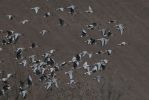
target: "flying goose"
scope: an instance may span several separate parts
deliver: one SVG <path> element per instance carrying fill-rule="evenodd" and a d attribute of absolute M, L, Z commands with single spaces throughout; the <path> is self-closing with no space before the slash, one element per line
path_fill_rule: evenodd
<path fill-rule="evenodd" d="M 25 68 L 27 65 L 27 60 L 25 59 L 20 62 L 22 63 L 18 63 L 24 66 Z"/>
<path fill-rule="evenodd" d="M 124 46 L 128 44 L 129 43 L 123 42 L 120 43 L 116 45 L 120 46 Z"/>
<path fill-rule="evenodd" d="M 64 8 L 62 7 L 58 8 L 55 10 L 59 11 L 63 12 L 64 10 Z"/>
<path fill-rule="evenodd" d="M 14 74 L 10 73 L 6 75 L 8 76 L 7 77 L 0 79 L 0 81 L 5 82 Z"/>
<path fill-rule="evenodd" d="M 80 37 L 84 37 L 87 36 L 87 32 L 84 28 L 83 30 L 82 28 L 81 35 Z"/>
<path fill-rule="evenodd" d="M 22 59 L 22 57 L 23 59 L 22 54 L 25 48 L 17 48 L 16 53 L 16 59 Z"/>
<path fill-rule="evenodd" d="M 84 62 L 83 67 L 86 71 L 90 65 L 87 64 L 87 62 Z"/>
<path fill-rule="evenodd" d="M 50 12 L 46 12 L 44 15 L 44 17 L 48 17 L 52 14 Z"/>
<path fill-rule="evenodd" d="M 37 14 L 40 8 L 41 7 L 32 7 L 34 8 L 30 8 L 35 11 L 36 15 Z"/>
<path fill-rule="evenodd" d="M 22 90 L 22 92 L 21 90 L 19 94 L 25 99 L 27 95 L 28 91 L 26 90 Z"/>
<path fill-rule="evenodd" d="M 32 77 L 29 75 L 27 79 L 27 85 L 30 87 L 31 86 L 33 82 L 32 81 Z"/>
<path fill-rule="evenodd" d="M 15 16 L 13 15 L 7 15 L 7 16 L 9 20 L 13 20 Z"/>
<path fill-rule="evenodd" d="M 110 49 L 109 49 L 105 51 L 108 53 L 106 54 L 111 55 L 112 54 L 112 50 Z"/>
<path fill-rule="evenodd" d="M 50 88 L 52 88 L 52 80 L 49 79 L 45 84 L 46 84 L 45 88 L 48 90 Z"/>
<path fill-rule="evenodd" d="M 53 78 L 52 81 L 54 85 L 58 88 L 59 88 L 58 83 L 56 78 Z"/>
<path fill-rule="evenodd" d="M 87 27 L 87 29 L 92 30 L 94 30 L 97 25 L 98 24 L 94 22 L 94 23 L 89 24 L 91 25 L 86 25 Z"/>
<path fill-rule="evenodd" d="M 69 13 L 72 14 L 74 14 L 75 10 L 75 6 L 73 5 L 71 5 L 67 7 L 70 11 Z"/>
<path fill-rule="evenodd" d="M 108 21 L 108 24 L 115 23 L 118 21 L 116 20 L 112 20 Z"/>
<path fill-rule="evenodd" d="M 122 24 L 119 24 L 115 25 L 115 26 L 118 31 L 120 31 L 121 35 L 123 34 L 124 30 L 124 25 Z"/>
<path fill-rule="evenodd" d="M 26 19 L 20 22 L 23 24 L 25 24 L 30 21 Z"/>
<path fill-rule="evenodd" d="M 93 13 L 93 8 L 92 10 L 91 6 L 89 6 L 87 11 L 84 12 L 89 13 Z"/>
<path fill-rule="evenodd" d="M 110 39 L 103 38 L 101 38 L 96 40 L 102 41 L 101 42 L 101 45 L 102 47 L 106 45 L 107 45 L 107 44 L 109 40 Z"/>
<path fill-rule="evenodd" d="M 94 43 L 95 45 L 97 41 L 95 40 L 97 39 L 91 38 L 90 38 L 87 40 L 83 42 L 87 42 L 87 44 L 93 45 Z"/>
<path fill-rule="evenodd" d="M 70 80 L 73 79 L 73 71 L 71 70 L 67 72 L 64 73 L 68 75 Z"/>
<path fill-rule="evenodd" d="M 39 33 L 43 36 L 48 32 L 47 30 L 43 30 Z"/>

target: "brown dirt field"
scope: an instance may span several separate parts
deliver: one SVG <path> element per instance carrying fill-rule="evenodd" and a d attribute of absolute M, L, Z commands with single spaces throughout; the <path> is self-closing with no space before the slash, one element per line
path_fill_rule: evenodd
<path fill-rule="evenodd" d="M 149 0 L 49 0 L 48 2 L 45 0 L 0 0 L 0 29 L 5 30 L 13 30 L 22 33 L 23 35 L 19 40 L 17 44 L 13 45 L 3 46 L 0 44 L 4 51 L 0 51 L 0 60 L 4 60 L 4 62 L 0 64 L 0 70 L 3 70 L 7 73 L 16 72 L 16 78 L 9 81 L 13 84 L 13 87 L 9 94 L 8 99 L 1 95 L 0 100 L 23 100 L 21 97 L 17 98 L 16 86 L 18 86 L 19 80 L 24 80 L 28 74 L 31 74 L 33 79 L 33 85 L 26 99 L 27 100 L 149 100 L 149 84 L 149 61 L 149 33 Z M 97 73 L 90 77 L 88 77 L 82 74 L 83 70 L 79 70 L 75 72 L 75 77 L 78 82 L 74 89 L 66 85 L 67 79 L 64 72 L 71 67 L 68 66 L 63 70 L 57 73 L 57 77 L 59 81 L 59 89 L 55 88 L 51 91 L 47 91 L 44 87 L 42 83 L 38 79 L 38 77 L 33 74 L 31 68 L 25 68 L 19 67 L 18 62 L 14 59 L 15 57 L 14 53 L 17 47 L 21 47 L 28 48 L 32 42 L 37 42 L 41 47 L 30 50 L 32 49 L 25 49 L 24 55 L 28 56 L 33 54 L 40 55 L 49 50 L 55 48 L 56 50 L 55 58 L 57 62 L 67 61 L 74 55 L 84 50 L 91 52 L 95 52 L 101 48 L 97 46 L 86 45 L 80 37 L 80 31 L 85 25 L 93 22 L 97 22 L 98 24 L 103 26 L 107 26 L 106 22 L 111 19 L 115 19 L 124 24 L 126 29 L 122 37 L 116 31 L 112 37 L 110 42 L 105 48 L 113 48 L 113 54 L 108 58 L 110 61 L 105 71 Z M 66 12 L 59 12 L 55 11 L 56 8 L 61 7 L 66 7 L 71 4 L 76 5 L 77 9 L 77 14 L 72 16 Z M 95 80 L 91 79 L 98 74 L 105 76 L 103 82 L 99 84 Z M 94 13 L 92 14 L 86 14 L 82 12 L 88 9 L 89 4 L 93 7 Z M 41 9 L 37 15 L 29 8 L 40 5 Z M 63 18 L 67 25 L 63 27 L 58 26 L 58 18 Z M 128 42 L 128 46 L 118 47 L 114 45 L 122 41 Z M 43 18 L 43 14 L 48 11 L 52 12 L 52 16 L 47 18 Z M 39 32 L 45 28 L 50 31 L 42 37 Z M 14 20 L 9 21 L 6 15 L 11 14 L 15 15 Z M 98 61 L 102 56 L 93 57 L 93 58 L 90 62 L 92 63 Z M 25 19 L 32 20 L 24 25 L 19 22 Z M 98 31 L 93 31 L 94 33 Z M 0 37 L 3 35 L 2 33 Z"/>

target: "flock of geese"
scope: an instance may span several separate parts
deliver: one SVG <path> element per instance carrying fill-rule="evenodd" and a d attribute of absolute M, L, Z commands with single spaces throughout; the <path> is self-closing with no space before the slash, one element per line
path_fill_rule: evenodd
<path fill-rule="evenodd" d="M 103 49 L 95 53 L 91 53 L 87 51 L 83 51 L 74 55 L 70 61 L 66 61 L 59 63 L 56 62 L 54 58 L 56 51 L 56 49 L 52 49 L 48 51 L 41 55 L 42 59 L 38 59 L 37 55 L 31 55 L 27 57 L 24 54 L 26 48 L 20 47 L 21 48 L 16 48 L 15 55 L 16 60 L 19 61 L 18 66 L 27 67 L 31 68 L 32 69 L 32 73 L 38 77 L 40 82 L 42 82 L 47 90 L 54 88 L 58 88 L 60 87 L 59 80 L 56 78 L 57 72 L 63 70 L 66 66 L 70 66 L 70 70 L 66 71 L 64 74 L 68 76 L 68 83 L 67 81 L 68 86 L 74 86 L 77 82 L 76 78 L 74 78 L 74 70 L 83 70 L 86 72 L 82 74 L 84 75 L 91 76 L 92 74 L 97 72 L 100 71 L 104 71 L 109 61 L 108 59 L 103 59 L 98 62 L 96 62 L 93 64 L 88 64 L 88 59 L 92 59 L 92 56 L 101 55 L 109 55 L 109 57 L 112 53 L 112 49 L 103 50 L 105 49 L 104 48 L 110 41 L 111 35 L 113 35 L 112 31 L 109 30 L 105 28 L 101 29 L 98 30 L 102 37 L 100 38 L 95 37 L 91 37 L 87 30 L 93 31 L 96 27 L 97 29 L 97 23 L 92 23 L 88 25 L 84 25 L 87 27 L 82 29 L 80 35 L 80 39 L 84 38 L 88 38 L 83 42 L 88 44 L 89 45 L 100 45 Z M 12 30 L 0 30 L 1 35 L 2 34 L 6 34 L 6 35 L 2 37 L 1 42 L 2 46 L 0 47 L 0 51 L 4 50 L 2 49 L 3 46 L 11 45 L 15 45 L 22 35 L 21 33 L 16 32 Z M 11 88 L 11 83 L 9 83 L 9 79 L 15 77 L 16 73 L 4 73 L 0 68 L 0 78 L 1 76 L 0 83 L 1 84 L 0 91 L 0 96 L 6 96 L 6 94 L 12 87 Z M 18 94 L 24 98 L 25 99 L 29 93 L 29 90 L 33 84 L 34 83 L 32 79 L 33 76 L 29 75 L 28 75 L 25 81 L 19 81 Z M 115 20 L 111 20 L 107 23 L 115 26 L 113 26 L 117 31 L 118 34 L 119 32 L 122 36 L 123 35 L 124 31 L 124 25 L 119 23 Z M 69 5 L 71 6 L 57 8 L 56 11 L 64 12 L 66 8 L 67 10 L 68 8 L 70 14 L 72 15 L 76 14 L 76 6 L 74 5 Z M 32 10 L 35 14 L 35 15 L 39 12 L 41 8 L 39 7 L 33 7 L 29 9 Z M 86 13 L 91 13 L 89 14 L 95 13 L 90 5 L 87 10 L 83 12 Z M 65 21 L 61 18 L 58 18 L 60 27 L 65 25 Z M 99 75 L 94 78 L 95 79 L 96 79 L 99 84 L 102 79 L 104 77 Z M 6 15 L 7 18 L 8 16 L 8 20 L 12 20 L 17 17 L 14 16 L 16 15 Z M 38 44 L 34 43 L 33 42 L 29 48 L 39 48 Z M 124 46 L 128 44 L 124 41 L 118 44 L 116 45 L 118 46 Z M 23 24 L 25 24 L 32 21 L 30 20 L 26 19 L 20 22 Z M 43 36 L 48 32 L 47 30 L 43 30 L 39 33 Z M 52 15 L 48 12 L 44 14 L 44 17 L 48 17 Z M 0 64 L 4 62 L 0 60 Z"/>

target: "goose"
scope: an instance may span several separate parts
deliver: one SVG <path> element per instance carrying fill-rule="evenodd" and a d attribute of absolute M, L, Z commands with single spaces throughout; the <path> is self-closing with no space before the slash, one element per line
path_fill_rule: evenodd
<path fill-rule="evenodd" d="M 55 71 L 59 71 L 60 67 L 57 62 L 54 66 Z"/>
<path fill-rule="evenodd" d="M 120 46 L 124 46 L 129 44 L 125 42 L 124 42 L 122 42 L 116 45 Z"/>
<path fill-rule="evenodd" d="M 7 15 L 7 16 L 9 20 L 13 20 L 15 16 L 13 15 Z"/>
<path fill-rule="evenodd" d="M 71 61 L 69 61 L 69 63 L 77 61 L 77 58 L 74 56 L 73 56 Z"/>
<path fill-rule="evenodd" d="M 101 65 L 101 70 L 105 70 L 107 63 L 108 65 L 109 60 L 105 59 L 100 61 Z"/>
<path fill-rule="evenodd" d="M 19 86 L 19 90 L 22 91 L 27 89 L 28 88 L 28 84 L 27 86 L 26 81 L 19 81 L 20 85 Z"/>
<path fill-rule="evenodd" d="M 91 23 L 90 25 L 86 25 L 87 27 L 87 29 L 92 30 L 94 30 L 97 25 L 97 23 Z"/>
<path fill-rule="evenodd" d="M 86 68 L 87 72 L 83 73 L 89 75 L 89 77 L 92 73 L 90 66 L 85 66 L 87 67 L 83 66 Z"/>
<path fill-rule="evenodd" d="M 48 32 L 47 30 L 43 30 L 39 33 L 43 36 Z"/>
<path fill-rule="evenodd" d="M 43 67 L 41 69 L 41 74 L 44 75 L 46 70 L 48 69 Z"/>
<path fill-rule="evenodd" d="M 87 64 L 87 60 L 85 63 L 84 61 L 83 67 L 86 71 L 90 65 Z"/>
<path fill-rule="evenodd" d="M 70 11 L 69 13 L 72 14 L 74 14 L 75 10 L 75 6 L 73 5 L 71 5 L 67 7 Z"/>
<path fill-rule="evenodd" d="M 10 73 L 6 75 L 8 76 L 7 77 L 0 79 L 0 81 L 5 82 L 14 74 Z"/>
<path fill-rule="evenodd" d="M 112 50 L 110 49 L 109 49 L 105 51 L 108 53 L 106 54 L 111 55 L 112 54 Z"/>
<path fill-rule="evenodd" d="M 112 51 L 113 50 L 109 49 L 104 51 L 101 50 L 96 53 L 97 54 L 103 54 L 108 53 L 106 54 L 111 55 Z"/>
<path fill-rule="evenodd" d="M 25 48 L 17 48 L 16 53 L 16 59 L 22 59 L 22 57 L 23 59 L 22 54 Z"/>
<path fill-rule="evenodd" d="M 50 88 L 52 88 L 52 80 L 49 79 L 45 84 L 46 84 L 45 88 L 48 90 Z"/>
<path fill-rule="evenodd" d="M 94 45 L 92 44 L 96 44 L 96 39 L 92 38 L 90 38 L 86 41 L 84 41 L 88 43 L 86 44 Z"/>
<path fill-rule="evenodd" d="M 9 38 L 8 36 L 9 43 L 16 43 L 19 38 L 21 35 L 21 33 L 16 33 L 12 34 Z"/>
<path fill-rule="evenodd" d="M 69 83 L 66 83 L 69 85 L 76 84 L 75 80 L 71 79 L 70 79 Z"/>
<path fill-rule="evenodd" d="M 102 70 L 101 64 L 102 66 L 101 62 L 97 62 L 99 63 L 95 63 L 93 66 L 93 70 L 97 71 L 98 70 Z"/>
<path fill-rule="evenodd" d="M 18 63 L 22 65 L 25 67 L 27 66 L 27 60 L 25 58 L 24 61 L 23 59 L 21 63 Z"/>
<path fill-rule="evenodd" d="M 41 7 L 32 7 L 34 8 L 30 8 L 35 11 L 36 15 L 37 14 L 40 8 Z"/>
<path fill-rule="evenodd" d="M 106 37 L 110 37 L 112 34 L 113 33 L 109 30 L 105 35 Z"/>
<path fill-rule="evenodd" d="M 59 11 L 63 12 L 64 10 L 64 8 L 62 7 L 58 8 L 55 10 Z"/>
<path fill-rule="evenodd" d="M 88 51 L 83 51 L 79 54 L 83 56 L 81 57 L 85 57 L 88 53 Z"/>
<path fill-rule="evenodd" d="M 48 17 L 52 14 L 50 12 L 46 12 L 44 15 L 44 17 Z"/>
<path fill-rule="evenodd" d="M 31 59 L 31 63 L 35 63 L 37 61 L 35 59 L 36 55 L 31 55 L 32 56 L 29 56 L 30 61 Z"/>
<path fill-rule="evenodd" d="M 46 64 L 47 63 L 49 65 L 53 66 L 55 64 L 55 60 L 51 58 L 47 58 Z"/>
<path fill-rule="evenodd" d="M 83 30 L 82 28 L 81 35 L 80 37 L 84 37 L 87 36 L 87 32 L 84 28 Z"/>
<path fill-rule="evenodd" d="M 87 72 L 83 73 L 89 75 L 89 77 L 92 73 L 92 70 L 91 72 L 90 67 L 87 67 Z"/>
<path fill-rule="evenodd" d="M 92 57 L 92 53 L 88 53 L 88 51 L 83 51 L 79 54 L 83 56 L 81 57 L 85 57 L 87 54 L 90 59 Z"/>
<path fill-rule="evenodd" d="M 13 40 L 14 36 L 14 31 L 12 30 L 7 30 L 6 33 L 7 31 L 7 35 L 5 37 L 7 38 L 2 40 L 2 45 L 4 45 L 12 43 L 14 39 Z"/>
<path fill-rule="evenodd" d="M 91 6 L 89 6 L 87 11 L 84 12 L 89 13 L 93 13 L 93 8 L 92 10 Z"/>
<path fill-rule="evenodd" d="M 73 63 L 73 68 L 75 69 L 79 67 L 79 63 L 80 62 L 76 61 L 74 62 Z"/>
<path fill-rule="evenodd" d="M 38 69 L 38 64 L 35 64 L 31 66 L 31 67 L 33 71 L 33 73 L 38 74 L 36 73 Z"/>
<path fill-rule="evenodd" d="M 44 53 L 42 56 L 45 58 L 47 58 L 51 56 L 52 55 L 48 52 Z"/>
<path fill-rule="evenodd" d="M 3 39 L 2 41 L 2 45 L 6 45 L 9 44 L 6 39 Z"/>
<path fill-rule="evenodd" d="M 115 23 L 118 21 L 116 20 L 112 20 L 108 21 L 108 24 Z"/>
<path fill-rule="evenodd" d="M 96 53 L 94 54 L 104 54 L 105 52 L 101 50 L 100 50 Z"/>
<path fill-rule="evenodd" d="M 53 49 L 52 49 L 48 52 L 51 54 L 52 54 L 57 50 Z"/>
<path fill-rule="evenodd" d="M 33 71 L 36 75 L 41 75 L 42 71 L 41 66 L 38 66 L 34 68 Z"/>
<path fill-rule="evenodd" d="M 7 44 L 15 43 L 13 44 L 15 44 L 21 35 L 21 33 L 14 33 L 14 31 L 10 31 L 8 32 L 7 33 L 6 38 L 8 39 L 4 41 L 3 42 L 3 43 L 6 42 L 6 45 Z M 8 42 L 7 42 L 6 41 L 8 40 Z"/>
<path fill-rule="evenodd" d="M 121 35 L 123 34 L 124 30 L 124 25 L 122 24 L 119 24 L 115 25 L 115 26 L 118 31 L 120 31 Z"/>
<path fill-rule="evenodd" d="M 2 88 L 4 91 L 5 92 L 6 92 L 11 89 L 10 84 L 9 84 L 6 82 Z"/>
<path fill-rule="evenodd" d="M 19 94 L 25 99 L 27 95 L 28 91 L 26 90 L 22 90 L 22 92 L 21 90 Z"/>
<path fill-rule="evenodd" d="M 55 72 L 55 68 L 51 67 L 53 68 L 50 68 L 50 72 L 53 73 L 51 72 Z"/>
<path fill-rule="evenodd" d="M 106 37 L 110 37 L 112 34 L 113 33 L 109 30 L 108 32 L 105 28 L 102 29 L 98 31 L 101 31 L 103 36 Z"/>
<path fill-rule="evenodd" d="M 71 70 L 67 72 L 64 73 L 68 75 L 70 80 L 73 79 L 73 71 Z"/>
<path fill-rule="evenodd" d="M 103 64 L 106 64 L 110 61 L 106 59 L 102 59 L 104 60 L 101 60 L 102 65 Z"/>
<path fill-rule="evenodd" d="M 7 30 L 6 33 L 7 31 L 7 35 L 5 37 L 7 38 L 13 34 L 15 32 L 12 30 Z"/>
<path fill-rule="evenodd" d="M 55 84 L 56 88 L 59 88 L 57 81 L 57 79 L 55 78 L 52 79 L 53 84 Z"/>
<path fill-rule="evenodd" d="M 102 32 L 102 34 L 104 37 L 106 33 L 106 29 L 104 28 L 98 31 Z"/>
<path fill-rule="evenodd" d="M 61 63 L 60 66 L 64 66 L 68 63 L 64 61 L 64 62 Z"/>
<path fill-rule="evenodd" d="M 47 79 L 47 76 L 44 74 L 42 74 L 39 79 L 41 81 L 43 81 Z"/>
<path fill-rule="evenodd" d="M 28 86 L 31 86 L 33 82 L 32 83 L 32 78 L 30 74 L 27 79 L 27 82 Z"/>
<path fill-rule="evenodd" d="M 91 71 L 94 73 L 97 72 L 98 68 L 98 66 L 96 65 L 94 65 Z"/>
<path fill-rule="evenodd" d="M 77 61 L 81 61 L 81 54 L 78 54 L 75 56 Z"/>
<path fill-rule="evenodd" d="M 102 41 L 101 42 L 101 45 L 102 47 L 106 45 L 107 45 L 107 44 L 109 40 L 110 39 L 103 38 L 101 38 L 96 40 Z"/>
<path fill-rule="evenodd" d="M 18 39 L 21 35 L 21 33 L 14 33 L 14 39 L 15 41 L 18 40 Z"/>
<path fill-rule="evenodd" d="M 26 19 L 20 22 L 23 24 L 25 24 L 29 22 L 30 21 Z"/>

